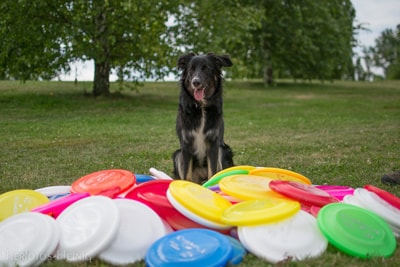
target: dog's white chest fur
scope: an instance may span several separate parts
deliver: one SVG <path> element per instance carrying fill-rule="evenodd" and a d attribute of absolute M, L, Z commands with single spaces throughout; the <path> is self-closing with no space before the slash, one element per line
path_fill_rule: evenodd
<path fill-rule="evenodd" d="M 205 112 L 203 109 L 200 125 L 197 129 L 193 130 L 192 134 L 194 139 L 193 146 L 194 144 L 194 153 L 200 162 L 204 160 L 206 157 L 206 152 L 207 146 L 205 140 L 206 135 L 205 135 L 204 131 L 205 123 Z"/>

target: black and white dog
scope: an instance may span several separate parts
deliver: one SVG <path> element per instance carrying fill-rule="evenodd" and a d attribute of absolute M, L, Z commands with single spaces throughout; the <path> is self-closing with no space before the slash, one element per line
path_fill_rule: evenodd
<path fill-rule="evenodd" d="M 229 56 L 225 55 L 220 56 L 210 53 L 203 55 L 195 55 L 193 52 L 179 57 L 178 62 L 178 69 L 182 71 L 180 82 L 181 87 L 178 112 L 176 122 L 176 130 L 180 143 L 180 149 L 174 152 L 173 156 L 174 168 L 174 178 L 188 180 L 200 184 L 206 181 L 214 174 L 223 169 L 233 166 L 233 154 L 230 148 L 224 141 L 223 99 L 222 74 L 221 67 L 228 67 L 232 66 L 232 62 Z"/>

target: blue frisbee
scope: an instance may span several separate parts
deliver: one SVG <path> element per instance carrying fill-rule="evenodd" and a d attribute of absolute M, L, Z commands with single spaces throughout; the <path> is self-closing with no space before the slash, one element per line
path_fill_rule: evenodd
<path fill-rule="evenodd" d="M 242 262 L 247 253 L 247 251 L 240 241 L 239 241 L 235 238 L 228 236 L 226 236 L 229 240 L 231 244 L 232 248 L 232 253 L 231 257 L 229 261 L 229 265 L 228 266 L 232 265 L 236 265 Z"/>
<path fill-rule="evenodd" d="M 155 180 L 155 178 L 149 175 L 143 174 L 135 174 L 136 179 L 136 183 L 139 184 L 149 181 Z"/>
<path fill-rule="evenodd" d="M 176 231 L 165 236 L 156 241 L 148 250 L 145 257 L 146 265 L 150 267 L 177 267 L 181 266 L 202 267 L 206 266 L 211 267 L 226 266 L 227 264 L 232 258 L 233 251 L 231 242 L 227 236 L 211 230 L 205 229 L 194 228 Z"/>

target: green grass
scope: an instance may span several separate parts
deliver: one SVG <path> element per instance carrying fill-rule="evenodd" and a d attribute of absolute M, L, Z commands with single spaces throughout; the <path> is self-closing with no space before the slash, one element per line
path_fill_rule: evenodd
<path fill-rule="evenodd" d="M 175 121 L 179 91 L 177 83 L 147 83 L 137 91 L 116 93 L 109 99 L 102 98 L 96 99 L 83 95 L 92 88 L 90 83 L 79 83 L 76 87 L 73 83 L 49 82 L 0 82 L 0 193 L 21 188 L 33 189 L 53 185 L 68 185 L 81 176 L 95 171 L 112 168 L 122 168 L 137 173 L 147 173 L 151 166 L 171 174 L 172 170 L 171 154 L 178 148 L 178 140 L 175 134 Z M 225 139 L 235 152 L 234 160 L 236 165 L 247 165 L 277 167 L 293 170 L 306 176 L 315 184 L 330 184 L 360 187 L 366 184 L 373 184 L 400 196 L 400 188 L 381 185 L 380 177 L 385 173 L 400 169 L 400 82 L 360 83 L 349 82 L 321 83 L 299 83 L 283 82 L 272 88 L 265 88 L 260 81 L 244 82 L 225 82 L 224 105 L 225 127 Z M 363 260 L 348 256 L 329 245 L 327 252 L 318 258 L 299 262 L 286 262 L 278 266 L 400 266 L 400 248 L 391 258 Z M 267 262 L 250 255 L 238 266 L 270 266 Z M 97 259 L 89 263 L 74 264 L 78 266 L 95 266 L 106 265 Z M 73 265 L 51 260 L 46 266 Z M 143 262 L 131 266 L 145 266 Z"/>

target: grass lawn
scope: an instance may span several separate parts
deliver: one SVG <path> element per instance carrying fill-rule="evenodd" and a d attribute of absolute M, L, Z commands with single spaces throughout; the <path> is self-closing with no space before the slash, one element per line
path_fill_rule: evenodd
<path fill-rule="evenodd" d="M 33 189 L 54 185 L 68 185 L 83 175 L 105 169 L 120 168 L 147 175 L 151 166 L 170 174 L 172 170 L 171 154 L 178 148 L 178 140 L 175 134 L 175 121 L 179 91 L 177 83 L 147 83 L 136 91 L 126 91 L 115 93 L 110 99 L 84 96 L 84 91 L 91 91 L 91 83 L 47 82 L 29 82 L 25 84 L 1 81 L 0 89 L 0 194 L 15 189 Z M 293 170 L 306 176 L 315 184 L 345 185 L 355 187 L 372 184 L 400 196 L 400 187 L 383 186 L 379 178 L 385 173 L 400 169 L 400 82 L 358 83 L 353 82 L 317 83 L 302 83 L 282 82 L 276 87 L 266 88 L 258 81 L 246 82 L 234 81 L 225 83 L 224 104 L 225 130 L 225 141 L 233 148 L 235 164 L 283 168 Z M 319 258 L 298 262 L 284 262 L 280 266 L 400 266 L 400 248 L 388 259 L 378 258 L 363 260 L 348 256 L 330 245 L 326 252 Z M 88 263 L 72 264 L 54 261 L 47 262 L 45 266 L 106 266 L 100 260 L 94 260 Z M 270 266 L 267 262 L 248 254 L 241 266 Z M 143 262 L 131 266 L 145 266 Z M 118 85 L 112 84 L 116 91 Z"/>

